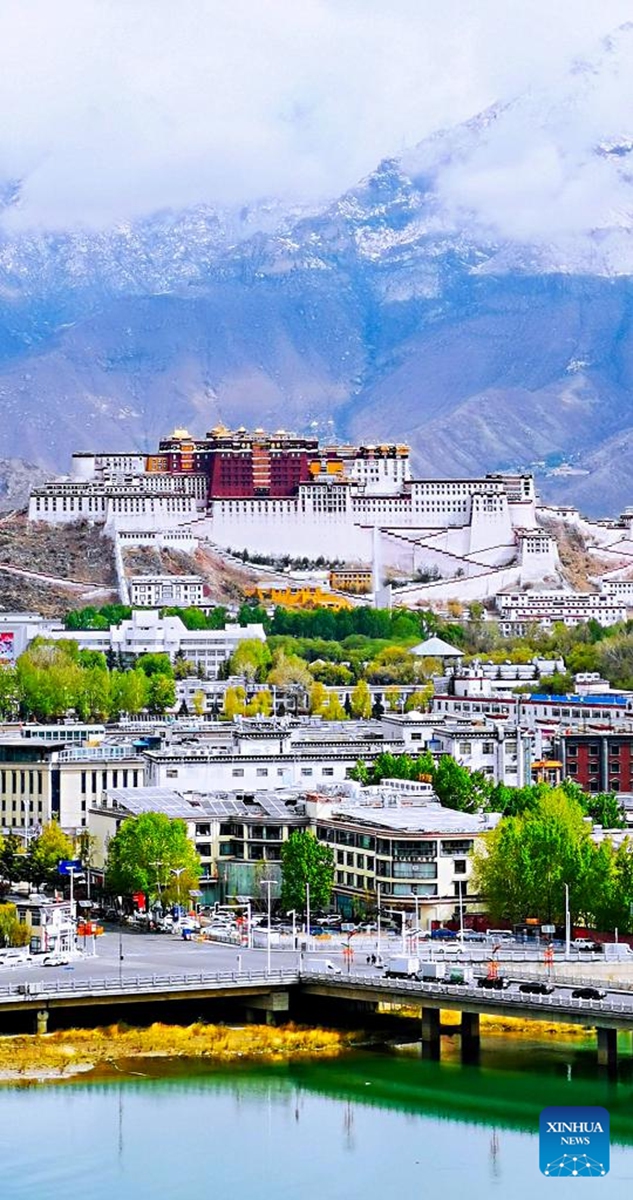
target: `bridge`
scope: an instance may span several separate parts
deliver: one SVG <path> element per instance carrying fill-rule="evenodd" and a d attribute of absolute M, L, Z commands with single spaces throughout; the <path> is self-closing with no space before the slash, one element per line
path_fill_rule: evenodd
<path fill-rule="evenodd" d="M 438 980 L 389 979 L 369 973 L 329 974 L 322 971 L 283 969 L 268 971 L 136 975 L 117 978 L 35 980 L 0 987 L 0 1024 L 10 1014 L 33 1014 L 36 1033 L 47 1033 L 50 1017 L 61 1011 L 107 1008 L 112 1010 L 141 1005 L 194 1001 L 223 1001 L 235 1006 L 243 1017 L 271 1022 L 300 1010 L 308 1002 L 325 1002 L 329 1014 L 338 1009 L 361 1020 L 363 1014 L 375 1013 L 381 1004 L 400 1005 L 420 1010 L 422 1051 L 425 1057 L 440 1058 L 442 1009 L 460 1013 L 460 1025 L 447 1027 L 461 1034 L 462 1058 L 467 1061 L 478 1056 L 481 1015 L 580 1025 L 597 1030 L 598 1064 L 613 1070 L 617 1065 L 617 1031 L 633 1032 L 633 990 L 623 990 L 603 1000 L 573 998 L 570 988 L 550 995 L 480 988 L 476 982 L 450 985 Z M 596 980 L 580 979 L 573 982 L 590 987 Z"/>

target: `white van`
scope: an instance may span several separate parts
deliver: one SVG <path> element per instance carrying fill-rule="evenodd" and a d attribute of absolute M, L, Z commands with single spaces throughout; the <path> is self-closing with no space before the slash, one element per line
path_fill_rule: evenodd
<path fill-rule="evenodd" d="M 24 965 L 30 963 L 32 959 L 29 947 L 17 947 L 15 948 L 4 948 L 0 950 L 0 967 L 12 967 Z"/>
<path fill-rule="evenodd" d="M 496 943 L 506 943 L 515 941 L 514 935 L 511 930 L 503 929 L 488 929 L 486 933 L 486 937 L 488 941 Z"/>

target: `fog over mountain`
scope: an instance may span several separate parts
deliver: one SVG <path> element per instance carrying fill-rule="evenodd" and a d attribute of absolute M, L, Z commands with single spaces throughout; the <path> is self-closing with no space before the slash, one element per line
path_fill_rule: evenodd
<path fill-rule="evenodd" d="M 633 500 L 633 367 L 631 322 L 633 255 L 633 25 L 623 25 L 534 84 L 380 162 L 362 181 L 328 202 L 316 196 L 166 206 L 148 216 L 63 226 L 24 219 L 34 202 L 29 179 L 6 175 L 0 217 L 0 453 L 64 470 L 72 448 L 149 448 L 176 423 L 200 433 L 216 422 L 317 430 L 324 436 L 410 440 L 418 473 L 454 476 L 506 468 L 535 468 L 542 494 L 577 503 L 589 512 L 615 512 Z"/>

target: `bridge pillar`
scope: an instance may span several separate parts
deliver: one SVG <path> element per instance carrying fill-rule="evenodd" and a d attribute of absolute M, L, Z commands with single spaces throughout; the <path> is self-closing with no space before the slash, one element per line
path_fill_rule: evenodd
<path fill-rule="evenodd" d="M 606 1068 L 611 1073 L 617 1072 L 617 1030 L 611 1028 L 597 1027 L 597 1049 L 598 1065 Z"/>
<path fill-rule="evenodd" d="M 249 1023 L 261 1022 L 270 1025 L 275 1025 L 280 1017 L 287 1016 L 289 1009 L 289 992 L 273 992 L 265 995 L 249 996 L 246 1001 L 246 1016 Z"/>
<path fill-rule="evenodd" d="M 478 1061 L 480 1046 L 480 1017 L 478 1013 L 461 1012 L 461 1056 L 462 1062 L 474 1062 Z"/>
<path fill-rule="evenodd" d="M 424 1058 L 435 1059 L 440 1059 L 440 1010 L 436 1008 L 423 1007 L 421 1015 L 422 1021 L 422 1054 Z"/>
<path fill-rule="evenodd" d="M 38 1035 L 46 1035 L 48 1028 L 48 1023 L 49 1013 L 47 1009 L 36 1010 L 35 1031 Z"/>

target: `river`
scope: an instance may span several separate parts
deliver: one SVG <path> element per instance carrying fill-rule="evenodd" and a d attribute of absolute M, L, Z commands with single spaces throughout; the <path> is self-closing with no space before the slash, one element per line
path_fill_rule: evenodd
<path fill-rule="evenodd" d="M 588 1191 L 617 1200 L 633 1194 L 633 1089 L 631 1060 L 623 1062 L 619 1083 L 610 1082 L 596 1072 L 594 1040 L 553 1046 L 500 1038 L 486 1040 L 479 1066 L 461 1066 L 458 1057 L 459 1043 L 444 1038 L 442 1063 L 422 1061 L 411 1048 L 402 1052 L 356 1052 L 337 1059 L 276 1065 L 221 1067 L 178 1061 L 141 1060 L 127 1064 L 125 1074 L 112 1070 L 73 1083 L 0 1088 L 0 1144 L 2 1171 L 1 1200 L 172 1200 L 220 1197 L 224 1200 L 408 1200 L 412 1197 L 445 1200 L 482 1200 L 491 1196 L 525 1200 L 546 1187 L 562 1200 Z M 546 1181 L 538 1172 L 538 1111 L 551 1104 L 601 1104 L 610 1110 L 612 1127 L 611 1171 L 607 1179 Z M 621 1048 L 630 1056 L 630 1038 L 624 1037 Z"/>

